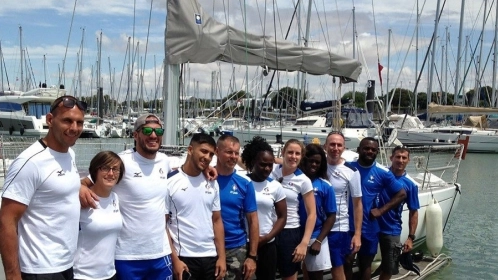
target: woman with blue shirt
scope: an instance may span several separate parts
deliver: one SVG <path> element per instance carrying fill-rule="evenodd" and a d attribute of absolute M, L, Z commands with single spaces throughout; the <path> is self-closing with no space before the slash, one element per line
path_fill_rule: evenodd
<path fill-rule="evenodd" d="M 308 144 L 306 148 L 305 156 L 301 162 L 300 167 L 312 183 L 316 206 L 316 210 L 317 216 L 316 221 L 309 244 L 309 249 L 304 261 L 303 268 L 304 279 L 319 280 L 323 279 L 323 272 L 332 267 L 330 257 L 327 237 L 334 224 L 337 210 L 335 194 L 334 190 L 327 179 L 327 163 L 325 153 L 322 147 L 316 144 Z M 306 226 L 307 216 L 303 200 L 300 199 L 299 211 L 300 221 L 302 229 Z"/>

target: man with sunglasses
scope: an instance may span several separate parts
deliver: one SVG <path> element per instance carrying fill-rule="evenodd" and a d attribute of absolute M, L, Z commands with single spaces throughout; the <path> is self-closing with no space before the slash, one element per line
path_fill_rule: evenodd
<path fill-rule="evenodd" d="M 122 179 L 114 188 L 114 192 L 118 195 L 120 202 L 120 208 L 123 220 L 123 227 L 118 237 L 115 257 L 117 279 L 148 279 L 152 280 L 159 279 L 170 279 L 172 272 L 171 247 L 165 231 L 165 203 L 167 174 L 172 171 L 172 159 L 162 153 L 158 153 L 164 132 L 163 122 L 154 114 L 143 114 L 135 121 L 133 135 L 135 142 L 135 148 L 125 150 L 119 154 L 125 166 L 125 172 Z M 81 202 L 83 207 L 94 206 L 94 199 L 98 199 L 86 186 L 94 185 L 88 177 L 83 179 L 80 195 Z"/>
<path fill-rule="evenodd" d="M 0 211 L 0 248 L 6 279 L 73 279 L 73 262 L 77 244 L 78 234 L 78 225 L 80 213 L 78 194 L 80 188 L 79 175 L 76 165 L 74 152 L 71 148 L 82 133 L 86 104 L 71 96 L 63 96 L 56 99 L 51 106 L 50 112 L 46 116 L 46 122 L 49 128 L 46 136 L 33 144 L 16 158 L 9 169 L 5 182 L 2 195 L 2 203 Z"/>

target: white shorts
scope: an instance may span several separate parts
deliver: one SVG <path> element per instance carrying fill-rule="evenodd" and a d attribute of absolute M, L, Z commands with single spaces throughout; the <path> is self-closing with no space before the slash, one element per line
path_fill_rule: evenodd
<path fill-rule="evenodd" d="M 323 271 L 332 268 L 329 250 L 328 241 L 325 237 L 321 244 L 321 249 L 319 254 L 314 256 L 309 253 L 309 249 L 312 243 L 313 244 L 315 240 L 316 239 L 311 239 L 308 248 L 308 253 L 307 253 L 304 261 L 306 266 L 307 271 Z"/>

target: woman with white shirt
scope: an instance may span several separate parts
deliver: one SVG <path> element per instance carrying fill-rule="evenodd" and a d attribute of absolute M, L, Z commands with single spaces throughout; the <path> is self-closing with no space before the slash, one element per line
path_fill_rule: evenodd
<path fill-rule="evenodd" d="M 80 228 L 77 249 L 74 264 L 74 279 L 79 279 L 112 280 L 116 279 L 116 272 L 114 264 L 115 258 L 114 258 L 117 239 L 122 226 L 122 219 L 119 207 L 119 201 L 117 195 L 111 190 L 122 178 L 125 171 L 123 163 L 119 156 L 111 151 L 101 151 L 91 160 L 89 169 L 90 177 L 94 183 L 92 190 L 99 198 L 96 209 L 91 208 L 81 209 L 80 216 Z"/>
<path fill-rule="evenodd" d="M 305 152 L 304 146 L 299 140 L 293 139 L 289 139 L 285 144 L 282 151 L 282 164 L 274 164 L 273 170 L 270 176 L 282 183 L 286 197 L 287 207 L 287 222 L 283 231 L 279 234 L 277 246 L 278 258 L 278 269 L 283 280 L 293 280 L 297 279 L 297 273 L 301 267 L 301 263 L 305 258 L 312 232 L 314 228 L 316 219 L 316 210 L 315 201 L 312 184 L 310 180 L 298 167 Z M 301 234 L 300 225 L 300 220 L 298 212 L 300 196 L 303 200 L 307 215 L 307 220 L 304 229 L 304 234 Z"/>
<path fill-rule="evenodd" d="M 256 270 L 256 278 L 262 280 L 267 280 L 275 279 L 276 275 L 277 259 L 277 252 L 275 238 L 282 230 L 286 224 L 287 214 L 287 208 L 284 191 L 281 185 L 278 181 L 268 178 L 273 168 L 274 158 L 273 151 L 271 147 L 262 137 L 256 136 L 244 146 L 241 158 L 249 173 L 247 175 L 252 181 L 256 194 L 257 210 L 260 235 L 258 245 L 258 258 Z"/>

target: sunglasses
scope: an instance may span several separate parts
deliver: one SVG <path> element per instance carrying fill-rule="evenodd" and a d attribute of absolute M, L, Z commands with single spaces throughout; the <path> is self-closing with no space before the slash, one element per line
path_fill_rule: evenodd
<path fill-rule="evenodd" d="M 162 128 L 156 128 L 146 127 L 142 127 L 142 130 L 141 130 L 144 135 L 149 136 L 150 136 L 154 131 L 157 136 L 162 136 L 164 133 L 164 129 Z"/>
<path fill-rule="evenodd" d="M 72 108 L 76 105 L 80 110 L 85 111 L 86 111 L 87 107 L 87 103 L 82 101 L 80 101 L 71 96 L 64 96 L 57 99 L 56 99 L 50 109 L 50 113 L 51 113 L 58 107 L 61 102 L 65 108 Z"/>

